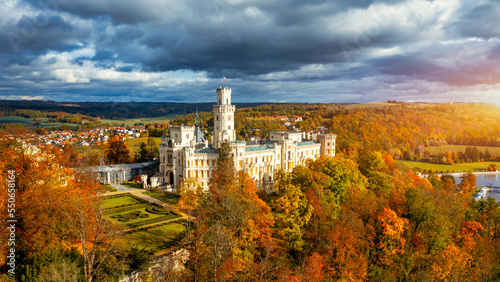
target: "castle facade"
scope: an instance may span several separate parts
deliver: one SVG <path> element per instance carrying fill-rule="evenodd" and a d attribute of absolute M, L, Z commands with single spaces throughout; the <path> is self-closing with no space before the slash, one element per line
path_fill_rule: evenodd
<path fill-rule="evenodd" d="M 231 104 L 231 89 L 227 87 L 219 87 L 217 91 L 217 104 L 213 106 L 214 120 L 214 126 L 211 145 L 203 137 L 197 121 L 195 126 L 170 126 L 170 135 L 162 137 L 162 141 L 160 145 L 160 157 L 159 182 L 176 190 L 184 178 L 195 178 L 206 191 L 209 180 L 217 166 L 217 160 L 221 142 L 228 139 L 234 158 L 234 165 L 236 169 L 246 171 L 255 182 L 258 188 L 272 191 L 273 176 L 275 172 L 281 169 L 290 172 L 295 166 L 304 165 L 307 159 L 315 159 L 325 155 L 334 156 L 335 150 L 336 134 L 318 134 L 314 140 L 307 140 L 305 132 L 270 132 L 270 139 L 257 142 L 237 141 L 234 125 L 234 118 L 235 106 Z"/>

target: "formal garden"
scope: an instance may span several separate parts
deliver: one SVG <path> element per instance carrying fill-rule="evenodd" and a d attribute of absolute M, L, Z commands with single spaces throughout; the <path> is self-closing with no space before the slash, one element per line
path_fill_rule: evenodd
<path fill-rule="evenodd" d="M 135 229 L 127 232 L 124 236 L 125 240 L 131 248 L 136 248 L 142 250 L 150 251 L 152 253 L 157 253 L 178 245 L 182 239 L 186 236 L 186 219 L 179 219 L 174 221 L 170 221 L 162 224 Z"/>
<path fill-rule="evenodd" d="M 103 198 L 103 206 L 110 219 L 115 223 L 121 226 L 126 230 L 170 220 L 178 218 L 182 216 L 174 211 L 166 209 L 159 205 L 145 201 L 145 200 L 131 194 L 126 193 L 117 195 L 109 196 Z"/>

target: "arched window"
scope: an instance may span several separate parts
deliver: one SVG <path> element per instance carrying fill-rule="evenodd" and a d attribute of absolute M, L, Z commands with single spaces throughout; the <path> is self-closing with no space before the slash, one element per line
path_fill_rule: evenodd
<path fill-rule="evenodd" d="M 226 104 L 230 104 L 228 102 L 228 99 L 226 99 Z"/>

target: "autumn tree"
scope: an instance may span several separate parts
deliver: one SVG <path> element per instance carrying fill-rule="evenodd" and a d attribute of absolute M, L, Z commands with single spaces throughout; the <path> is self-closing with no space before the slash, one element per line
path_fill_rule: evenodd
<path fill-rule="evenodd" d="M 293 253 L 297 254 L 297 252 L 301 251 L 305 242 L 303 238 L 303 229 L 310 219 L 313 212 L 313 207 L 309 202 L 299 187 L 290 183 L 285 186 L 280 192 L 281 196 L 275 202 L 277 210 L 283 214 L 282 225 L 283 226 L 280 233 L 286 243 L 287 248 Z"/>
<path fill-rule="evenodd" d="M 92 198 L 82 198 L 73 200 L 71 205 L 66 211 L 66 215 L 69 221 L 71 230 L 75 233 L 77 242 L 83 253 L 84 271 L 85 278 L 89 282 L 93 281 L 98 275 L 106 261 L 110 258 L 115 250 L 118 240 L 122 235 L 121 230 L 114 226 L 110 220 L 105 217 L 104 209 L 101 207 L 98 197 Z"/>
<path fill-rule="evenodd" d="M 461 182 L 458 186 L 463 193 L 467 193 L 475 189 L 476 185 L 476 180 L 477 180 L 476 176 L 472 173 L 470 172 L 466 172 L 468 173 L 464 173 L 460 178 L 461 178 Z"/>
<path fill-rule="evenodd" d="M 191 225 L 191 217 L 194 211 L 199 207 L 203 200 L 204 195 L 203 190 L 201 186 L 195 179 L 188 178 L 183 180 L 179 189 L 179 192 L 181 196 L 179 202 L 179 208 L 187 212 L 188 218 L 188 235 L 192 234 L 190 231 Z"/>
<path fill-rule="evenodd" d="M 377 257 L 380 264 L 389 269 L 394 268 L 394 261 L 404 253 L 404 248 L 406 241 L 403 234 L 408 226 L 408 220 L 404 218 L 399 217 L 393 210 L 386 208 L 378 215 L 378 221 L 380 228 L 379 241 L 377 245 Z"/>
<path fill-rule="evenodd" d="M 203 230 L 203 244 L 199 249 L 199 256 L 205 257 L 205 260 L 198 260 L 199 264 L 210 262 L 205 268 L 210 276 L 203 279 L 216 279 L 242 277 L 250 277 L 254 269 L 253 265 L 259 258 L 256 253 L 265 246 L 265 241 L 271 239 L 273 220 L 270 214 L 271 210 L 257 195 L 257 188 L 251 178 L 244 172 L 237 173 L 234 167 L 234 162 L 229 143 L 225 141 L 221 145 L 217 166 L 210 179 L 208 196 L 197 211 L 197 230 Z M 202 279 L 200 275 L 197 279 Z"/>
<path fill-rule="evenodd" d="M 106 160 L 107 160 L 109 164 L 117 164 L 126 163 L 129 161 L 129 157 L 130 151 L 127 144 L 124 143 L 126 142 L 121 141 L 119 136 L 115 134 L 108 142 L 105 149 Z"/>

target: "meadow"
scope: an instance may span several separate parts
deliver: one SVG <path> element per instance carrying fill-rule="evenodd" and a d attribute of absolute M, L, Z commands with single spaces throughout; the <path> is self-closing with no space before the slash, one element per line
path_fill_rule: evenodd
<path fill-rule="evenodd" d="M 151 137 L 139 137 L 141 138 L 137 138 L 130 140 L 125 141 L 129 148 L 131 153 L 133 154 L 138 151 L 140 147 L 140 143 L 145 142 L 143 143 L 147 143 L 147 140 Z M 152 137 L 154 140 L 157 146 L 161 143 L 161 138 L 159 137 Z"/>
<path fill-rule="evenodd" d="M 484 162 L 462 163 L 452 165 L 436 164 L 420 162 L 412 161 L 406 161 L 398 160 L 397 163 L 405 165 L 410 168 L 418 168 L 422 170 L 434 170 L 440 172 L 453 172 L 482 171 L 486 169 L 487 166 L 495 162 Z"/>
<path fill-rule="evenodd" d="M 32 120 L 27 118 L 14 116 L 9 116 L 5 117 L 0 117 L 0 124 L 14 123 L 25 124 L 32 124 L 33 122 Z"/>

